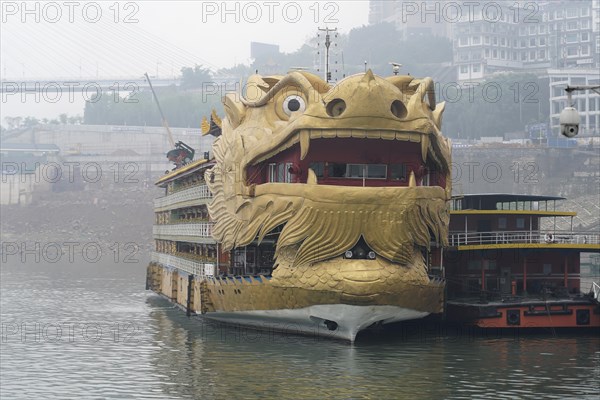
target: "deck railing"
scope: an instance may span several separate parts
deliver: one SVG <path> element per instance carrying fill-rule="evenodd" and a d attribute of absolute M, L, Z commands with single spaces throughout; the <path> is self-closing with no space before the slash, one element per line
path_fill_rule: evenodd
<path fill-rule="evenodd" d="M 600 285 L 597 284 L 599 283 L 594 282 L 592 283 L 591 292 L 593 293 L 593 297 L 597 302 L 600 301 Z"/>
<path fill-rule="evenodd" d="M 151 261 L 159 263 L 167 267 L 175 268 L 183 271 L 187 273 L 201 277 L 209 276 L 213 276 L 215 264 L 211 263 L 201 263 L 172 255 L 155 252 L 151 252 Z"/>
<path fill-rule="evenodd" d="M 525 244 L 600 244 L 600 234 L 596 233 L 568 231 L 497 231 L 493 232 L 451 232 L 449 236 L 449 246 L 479 245 L 502 244 L 516 244 L 520 243 Z"/>
<path fill-rule="evenodd" d="M 154 209 L 169 207 L 174 205 L 180 203 L 201 199 L 208 199 L 212 198 L 212 196 L 207 186 L 208 185 L 200 185 L 179 191 L 173 194 L 158 198 L 154 200 Z"/>
<path fill-rule="evenodd" d="M 212 238 L 212 229 L 213 223 L 199 223 L 193 224 L 157 225 L 153 225 L 153 236 L 186 236 L 193 237 Z"/>

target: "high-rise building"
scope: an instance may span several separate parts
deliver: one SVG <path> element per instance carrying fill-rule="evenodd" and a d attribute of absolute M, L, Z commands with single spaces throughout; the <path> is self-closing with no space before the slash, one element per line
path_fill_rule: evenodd
<path fill-rule="evenodd" d="M 395 14 L 399 11 L 398 5 L 399 1 L 393 0 L 370 0 L 369 19 L 369 24 L 376 24 L 384 22 L 393 22 L 389 18 L 395 18 Z"/>
<path fill-rule="evenodd" d="M 423 35 L 429 35 L 440 36 L 450 38 L 450 25 L 444 15 L 447 10 L 443 7 L 447 4 L 447 0 L 439 1 L 379 0 L 370 0 L 369 24 L 375 24 L 383 22 L 393 23 L 401 36 L 406 39 Z"/>
<path fill-rule="evenodd" d="M 459 81 L 481 79 L 495 72 L 514 71 L 543 71 L 549 68 L 559 69 L 582 68 L 600 68 L 599 34 L 600 29 L 594 19 L 600 0 L 587 1 L 553 1 L 521 4 L 522 8 L 517 8 L 514 4 L 502 3 L 498 15 L 475 14 L 475 18 L 470 21 L 464 18 L 455 24 L 453 31 L 454 55 L 454 63 L 457 68 L 457 77 Z"/>
<path fill-rule="evenodd" d="M 390 1 L 372 0 L 371 4 L 370 23 L 384 22 L 394 22 L 400 35 L 407 38 L 415 35 L 430 34 L 452 38 L 457 80 L 462 81 L 482 79 L 496 72 L 523 71 L 542 72 L 549 68 L 556 69 L 600 69 L 600 0 L 573 0 L 490 2 L 458 2 L 445 0 L 433 1 L 414 1 L 402 0 Z"/>

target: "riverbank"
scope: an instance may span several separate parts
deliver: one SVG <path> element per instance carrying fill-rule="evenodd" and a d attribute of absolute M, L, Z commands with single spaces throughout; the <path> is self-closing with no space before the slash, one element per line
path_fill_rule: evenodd
<path fill-rule="evenodd" d="M 141 184 L 120 184 L 90 185 L 83 190 L 72 191 L 36 193 L 32 204 L 24 207 L 18 205 L 2 206 L 2 216 L 0 224 L 0 231 L 4 242 L 22 242 L 57 243 L 73 241 L 78 242 L 94 242 L 108 246 L 113 243 L 127 243 L 132 242 L 144 247 L 152 245 L 153 199 L 161 194 L 154 186 L 147 187 Z"/>

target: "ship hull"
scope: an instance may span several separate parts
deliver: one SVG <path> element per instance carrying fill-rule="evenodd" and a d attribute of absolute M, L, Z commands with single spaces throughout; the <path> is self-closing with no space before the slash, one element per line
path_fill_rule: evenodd
<path fill-rule="evenodd" d="M 335 290 L 316 285 L 309 287 L 280 286 L 285 283 L 272 277 L 258 276 L 232 277 L 201 277 L 157 264 L 151 264 L 148 268 L 148 288 L 165 297 L 188 311 L 188 315 L 197 314 L 213 320 L 264 330 L 331 338 L 353 342 L 359 332 L 371 326 L 422 318 L 430 314 L 443 312 L 445 282 L 438 280 L 428 280 L 422 283 L 408 282 L 392 279 L 361 286 L 362 292 L 354 286 L 346 287 L 342 286 Z"/>
<path fill-rule="evenodd" d="M 600 305 L 590 299 L 582 298 L 567 298 L 550 300 L 526 299 L 519 301 L 492 302 L 482 303 L 475 300 L 449 301 L 447 305 L 447 317 L 449 321 L 475 326 L 485 329 L 552 328 L 571 328 L 586 329 L 591 328 L 596 329 L 600 328 Z"/>
<path fill-rule="evenodd" d="M 430 313 L 394 306 L 359 306 L 343 304 L 328 304 L 326 305 L 316 305 L 299 309 L 264 310 L 229 312 L 213 312 L 205 314 L 204 317 L 218 321 L 246 326 L 257 329 L 342 340 L 354 342 L 359 332 L 375 324 L 382 324 L 422 318 Z"/>

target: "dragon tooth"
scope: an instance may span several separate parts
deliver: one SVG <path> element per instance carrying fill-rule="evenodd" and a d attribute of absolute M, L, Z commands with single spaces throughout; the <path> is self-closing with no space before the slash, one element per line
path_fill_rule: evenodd
<path fill-rule="evenodd" d="M 391 131 L 382 131 L 381 134 L 381 138 L 385 140 L 394 140 L 395 138 L 395 132 Z"/>
<path fill-rule="evenodd" d="M 307 130 L 302 130 L 299 135 L 300 147 L 300 159 L 303 161 L 308 153 L 310 145 L 310 132 Z"/>
<path fill-rule="evenodd" d="M 421 150 L 423 163 L 426 163 L 427 161 L 428 149 L 430 140 L 428 135 L 424 135 L 421 139 Z"/>
<path fill-rule="evenodd" d="M 323 133 L 322 137 L 325 138 L 335 138 L 336 136 L 336 130 L 324 130 Z"/>
<path fill-rule="evenodd" d="M 396 140 L 403 141 L 409 141 L 409 133 L 403 132 L 397 132 L 396 135 Z"/>
<path fill-rule="evenodd" d="M 307 184 L 312 185 L 316 185 L 317 183 L 317 178 L 315 173 L 310 167 L 308 170 Z"/>
<path fill-rule="evenodd" d="M 416 187 L 416 181 L 414 171 L 412 171 L 410 172 L 409 181 L 409 187 Z"/>
<path fill-rule="evenodd" d="M 374 131 L 369 131 L 365 132 L 367 138 L 372 139 L 380 139 L 381 137 L 381 131 L 377 130 L 372 130 Z"/>

